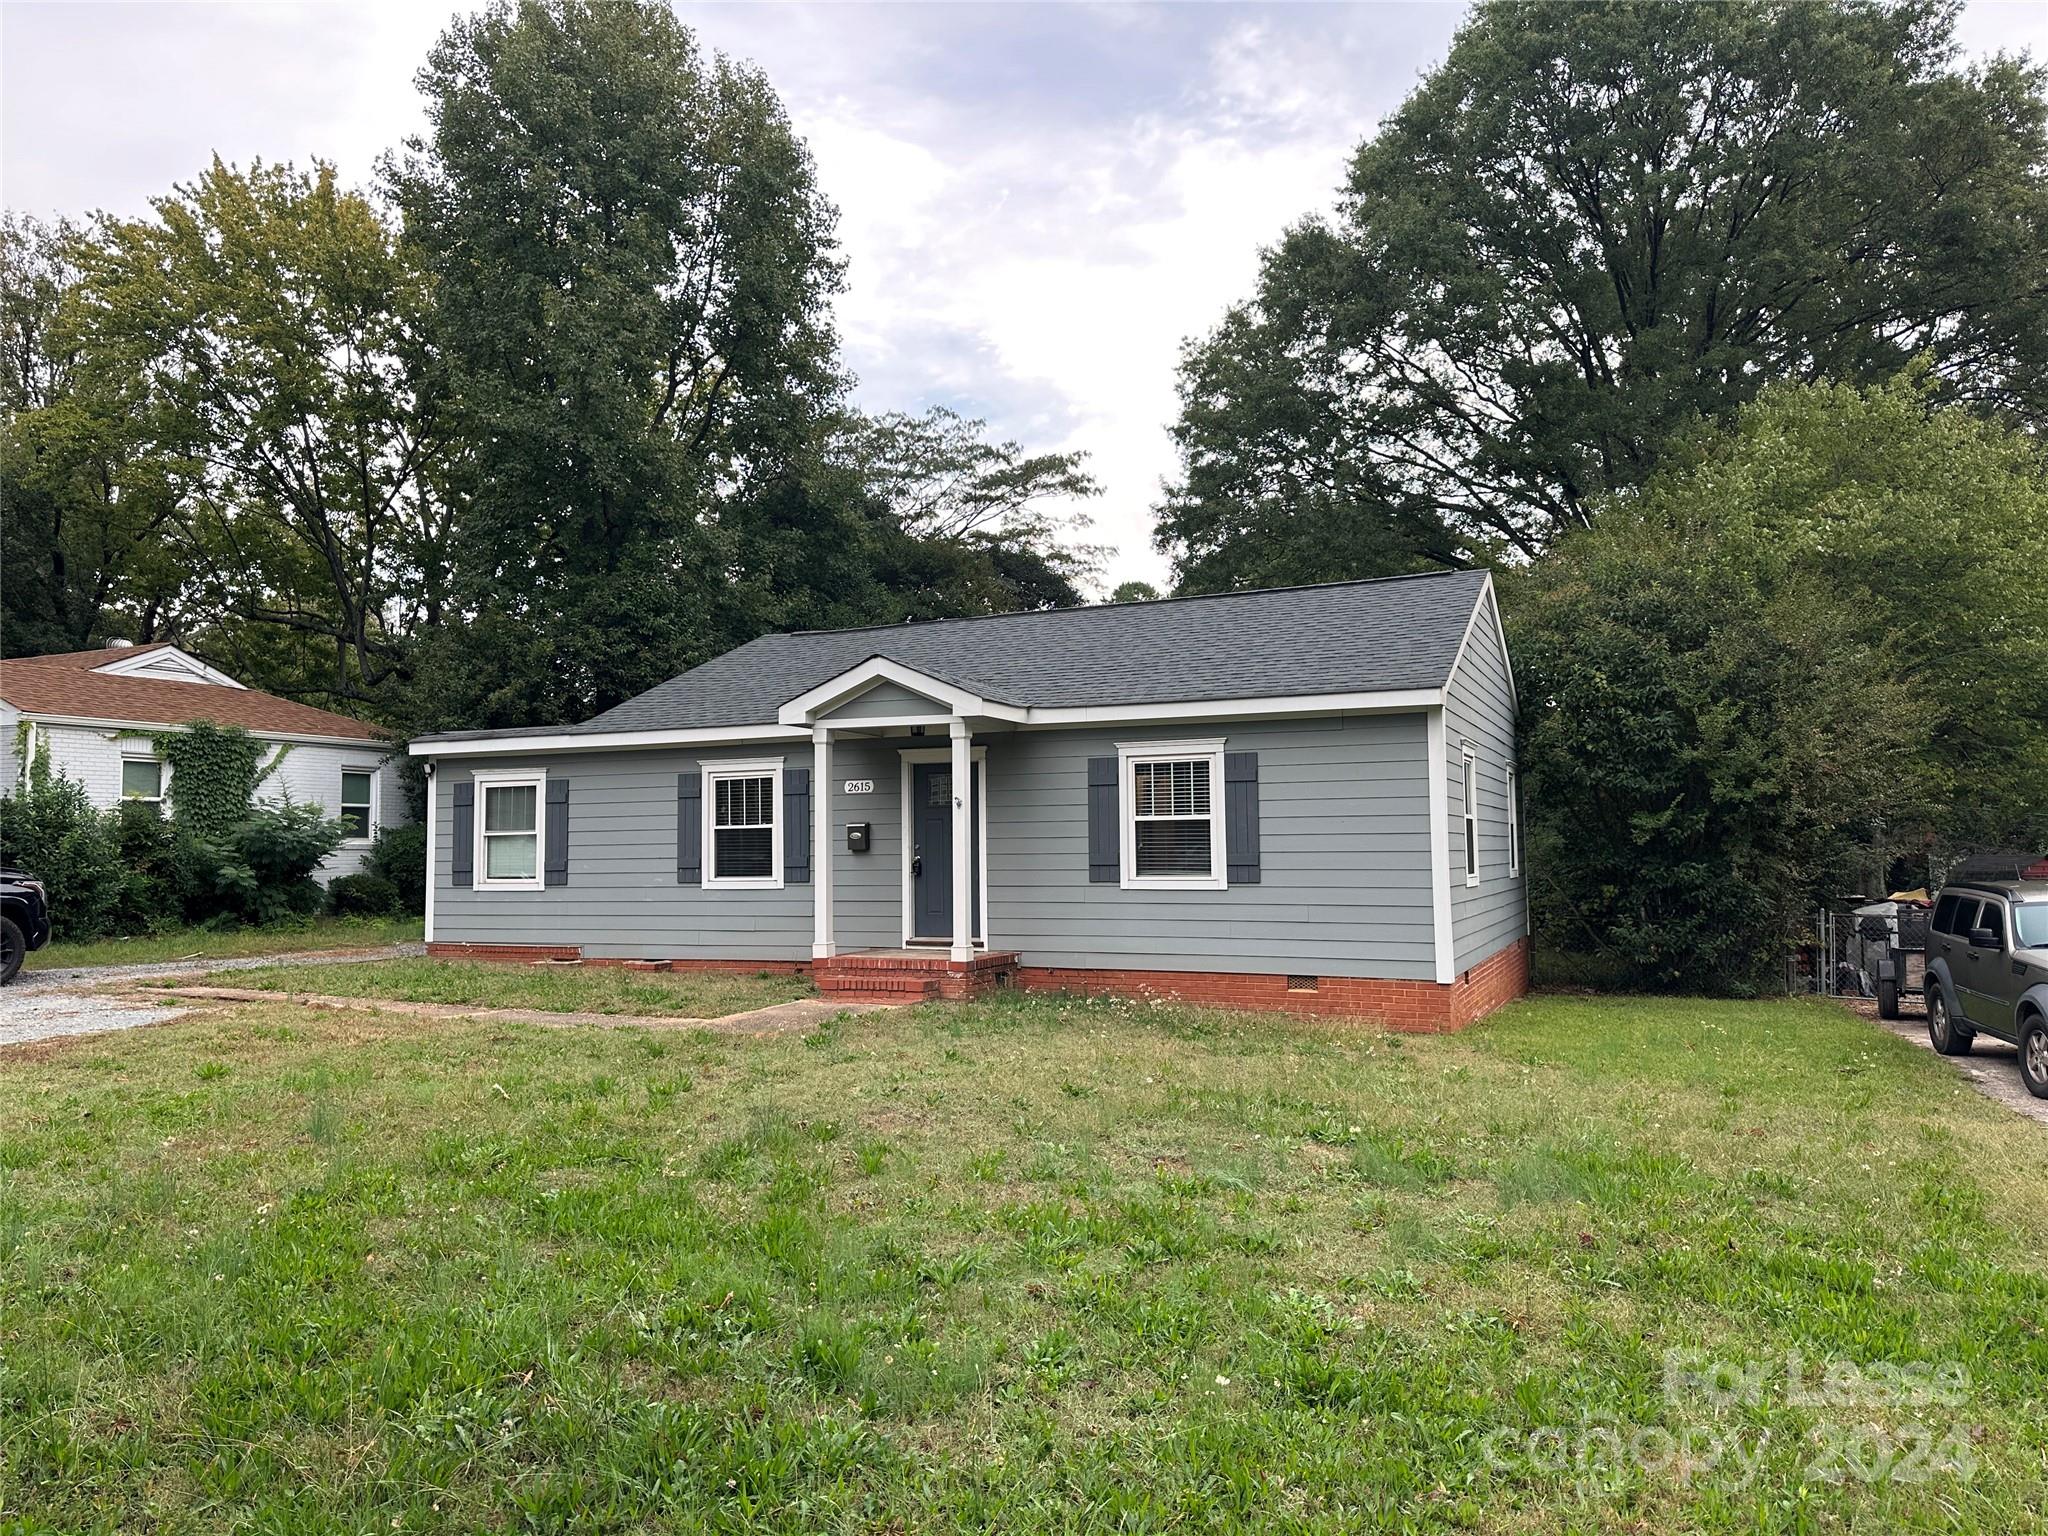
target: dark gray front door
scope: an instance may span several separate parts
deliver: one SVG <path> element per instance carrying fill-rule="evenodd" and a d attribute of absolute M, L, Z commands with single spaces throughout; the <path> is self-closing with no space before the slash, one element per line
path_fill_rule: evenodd
<path fill-rule="evenodd" d="M 950 763 L 912 764 L 911 804 L 912 852 L 912 936 L 923 939 L 951 939 L 953 935 L 952 779 Z M 971 887 L 969 912 L 979 938 L 979 847 L 970 850 Z M 974 774 L 974 801 L 969 808 L 970 830 L 978 829 L 981 771 L 977 763 Z"/>

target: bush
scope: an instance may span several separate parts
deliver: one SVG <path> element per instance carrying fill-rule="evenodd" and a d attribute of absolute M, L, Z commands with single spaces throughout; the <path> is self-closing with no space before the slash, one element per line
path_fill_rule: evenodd
<path fill-rule="evenodd" d="M 183 917 L 177 861 L 177 836 L 155 803 L 127 800 L 113 812 L 113 822 L 123 877 L 116 926 L 121 934 L 147 933 L 175 926 Z"/>
<path fill-rule="evenodd" d="M 389 916 L 399 911 L 401 898 L 399 889 L 392 881 L 374 873 L 359 873 L 335 878 L 327 887 L 330 910 L 337 916 Z"/>
<path fill-rule="evenodd" d="M 43 881 L 50 903 L 53 937 L 62 940 L 90 939 L 117 932 L 126 882 L 114 817 L 93 807 L 82 786 L 50 769 L 46 757 L 40 757 L 20 795 L 0 800 L 0 858 Z"/>
<path fill-rule="evenodd" d="M 424 911 L 427 852 L 425 827 L 414 823 L 380 829 L 366 862 L 368 872 L 382 878 L 394 887 L 398 903 L 393 909 L 420 916 Z"/>
<path fill-rule="evenodd" d="M 181 837 L 179 859 L 188 917 L 196 921 L 267 924 L 318 913 L 327 897 L 311 876 L 323 859 L 337 848 L 349 831 L 345 822 L 323 816 L 318 806 L 287 803 L 280 805 L 258 805 L 222 839 Z"/>

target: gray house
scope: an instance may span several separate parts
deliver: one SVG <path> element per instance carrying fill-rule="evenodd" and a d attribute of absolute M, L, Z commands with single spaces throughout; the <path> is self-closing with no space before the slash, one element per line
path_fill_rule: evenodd
<path fill-rule="evenodd" d="M 1411 1029 L 1456 1028 L 1526 989 L 1528 929 L 1515 784 L 1515 689 L 1489 576 L 1448 574 L 760 638 L 575 727 L 423 736 L 410 747 L 430 771 L 428 937 L 433 953 L 810 971 L 828 996 L 957 997 L 993 984 L 1158 994 L 1208 1002 L 1376 1017 Z"/>

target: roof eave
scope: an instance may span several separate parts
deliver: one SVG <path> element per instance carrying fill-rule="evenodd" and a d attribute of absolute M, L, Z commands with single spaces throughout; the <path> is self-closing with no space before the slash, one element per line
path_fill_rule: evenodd
<path fill-rule="evenodd" d="M 1004 716 L 974 715 L 1011 728 L 1033 730 L 1063 729 L 1099 725 L 1409 713 L 1443 707 L 1444 691 L 1441 687 L 1242 697 L 1164 703 L 1025 708 L 1007 707 Z M 622 732 L 559 733 L 551 736 L 428 736 L 416 738 L 407 749 L 412 756 L 528 755 L 683 746 L 718 746 L 809 741 L 814 726 L 779 722 L 725 727 L 692 727 Z M 850 731 L 874 729 L 886 722 L 857 719 L 840 728 Z"/>
<path fill-rule="evenodd" d="M 181 732 L 188 728 L 190 720 L 177 722 L 147 721 L 116 717 L 63 714 L 1 700 L 16 710 L 25 719 L 35 723 L 140 733 Z M 303 744 L 369 747 L 385 751 L 394 750 L 397 744 L 394 738 L 378 735 L 345 735 L 308 732 L 240 724 L 238 728 L 259 739 Z M 221 722 L 232 726 L 236 722 Z"/>

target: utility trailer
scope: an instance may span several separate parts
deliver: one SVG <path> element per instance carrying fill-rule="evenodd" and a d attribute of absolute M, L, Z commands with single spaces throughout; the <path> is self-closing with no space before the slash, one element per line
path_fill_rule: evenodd
<path fill-rule="evenodd" d="M 1909 995 L 1921 998 L 1924 1007 L 1927 945 L 1932 910 L 1916 903 L 1899 902 L 1890 916 L 1873 913 L 1864 914 L 1859 920 L 1859 936 L 1884 946 L 1879 960 L 1876 991 L 1879 1016 L 1889 1020 L 1901 1018 L 1901 1000 Z"/>

